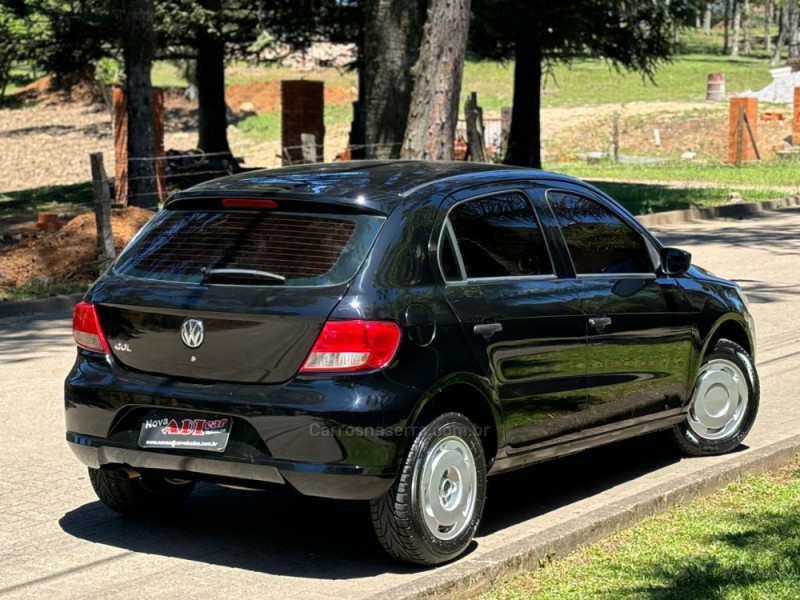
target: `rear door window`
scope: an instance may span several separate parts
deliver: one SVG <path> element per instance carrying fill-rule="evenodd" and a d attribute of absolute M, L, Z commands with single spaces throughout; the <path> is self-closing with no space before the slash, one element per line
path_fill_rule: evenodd
<path fill-rule="evenodd" d="M 554 270 L 541 228 L 526 196 L 519 192 L 508 192 L 478 198 L 458 204 L 449 213 L 448 235 L 454 237 L 461 261 L 450 255 L 455 251 L 445 243 L 440 259 L 446 280 L 453 280 L 457 263 L 462 263 L 467 279 L 552 275 Z"/>
<path fill-rule="evenodd" d="M 269 272 L 285 278 L 284 286 L 319 286 L 340 284 L 352 278 L 364 260 L 386 218 L 372 215 L 345 215 L 292 212 L 235 210 L 192 211 L 168 209 L 159 214 L 122 254 L 114 269 L 120 274 L 152 280 L 199 283 L 203 281 L 203 269 L 237 269 Z"/>

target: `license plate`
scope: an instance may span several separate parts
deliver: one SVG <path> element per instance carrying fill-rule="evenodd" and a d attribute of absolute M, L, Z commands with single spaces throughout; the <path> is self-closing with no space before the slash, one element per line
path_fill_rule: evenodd
<path fill-rule="evenodd" d="M 228 442 L 232 421 L 229 417 L 186 414 L 158 411 L 152 411 L 147 414 L 142 424 L 138 443 L 141 448 L 156 449 L 196 450 L 214 452 L 223 452 Z"/>

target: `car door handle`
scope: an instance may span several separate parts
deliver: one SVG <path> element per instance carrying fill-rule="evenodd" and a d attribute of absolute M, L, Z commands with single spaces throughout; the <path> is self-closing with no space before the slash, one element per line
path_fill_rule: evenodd
<path fill-rule="evenodd" d="M 502 331 L 503 327 L 501 323 L 486 323 L 482 324 L 474 325 L 473 332 L 477 335 L 481 335 L 485 338 L 488 339 L 498 332 Z"/>
<path fill-rule="evenodd" d="M 612 324 L 612 319 L 608 317 L 593 317 L 588 319 L 589 325 L 593 327 L 598 330 L 601 330 L 608 326 Z"/>

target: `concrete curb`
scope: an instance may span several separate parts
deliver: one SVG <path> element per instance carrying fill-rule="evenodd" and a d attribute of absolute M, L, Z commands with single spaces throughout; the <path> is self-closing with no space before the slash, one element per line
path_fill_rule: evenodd
<path fill-rule="evenodd" d="M 478 559 L 465 558 L 440 572 L 434 572 L 413 582 L 400 585 L 376 597 L 413 600 L 461 597 L 471 597 L 488 590 L 493 584 L 519 572 L 534 570 L 555 556 L 562 556 L 581 546 L 591 543 L 677 505 L 686 503 L 697 497 L 708 494 L 745 474 L 760 473 L 787 463 L 800 452 L 800 434 L 756 450 L 735 455 L 721 463 L 692 473 L 675 482 L 668 482 L 583 515 L 563 524 L 537 533 L 525 539 L 513 542 Z"/>
<path fill-rule="evenodd" d="M 778 199 L 758 202 L 729 204 L 710 208 L 694 208 L 683 210 L 669 211 L 645 215 L 640 215 L 635 218 L 647 227 L 685 223 L 700 220 L 709 220 L 722 218 L 733 219 L 740 219 L 766 211 L 773 211 L 785 208 L 800 206 L 800 195 Z"/>
<path fill-rule="evenodd" d="M 0 319 L 34 313 L 51 312 L 71 310 L 73 306 L 83 298 L 84 293 L 61 295 L 45 298 L 25 301 L 0 303 Z"/>

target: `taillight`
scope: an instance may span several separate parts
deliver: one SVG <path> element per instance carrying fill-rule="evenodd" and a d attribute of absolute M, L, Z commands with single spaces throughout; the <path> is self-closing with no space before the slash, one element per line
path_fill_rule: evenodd
<path fill-rule="evenodd" d="M 304 373 L 317 372 L 352 372 L 379 369 L 385 366 L 392 360 L 399 345 L 401 333 L 399 326 L 393 322 L 357 320 L 327 321 L 300 371 Z"/>
<path fill-rule="evenodd" d="M 89 351 L 105 353 L 110 353 L 110 349 L 103 333 L 95 307 L 90 303 L 82 301 L 74 307 L 73 316 L 73 337 L 78 346 Z"/>
<path fill-rule="evenodd" d="M 246 208 L 269 209 L 273 209 L 278 208 L 278 204 L 275 201 L 267 199 L 249 198 L 224 198 L 222 202 L 223 207 L 232 208 Z"/>

